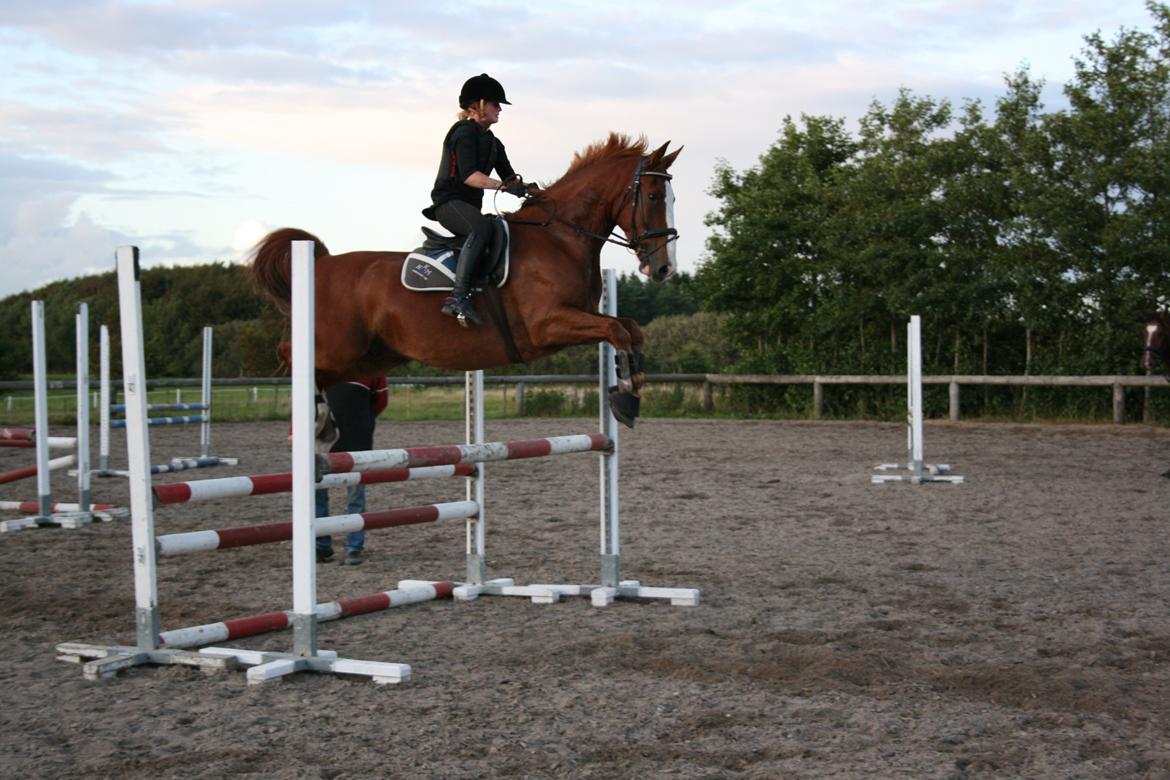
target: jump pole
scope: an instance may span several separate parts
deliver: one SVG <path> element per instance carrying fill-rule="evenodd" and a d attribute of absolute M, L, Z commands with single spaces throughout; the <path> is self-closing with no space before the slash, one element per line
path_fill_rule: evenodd
<path fill-rule="evenodd" d="M 46 359 L 44 312 L 43 300 L 31 302 L 34 387 L 34 428 L 36 432 L 37 500 L 39 504 L 37 515 L 27 519 L 28 524 L 39 524 L 50 521 L 51 513 L 50 507 L 51 499 L 49 456 L 46 434 L 48 430 L 47 372 Z M 3 530 L 11 530 L 7 523 Z"/>
<path fill-rule="evenodd" d="M 339 658 L 335 652 L 319 650 L 317 632 L 318 620 L 316 596 L 315 513 L 316 456 L 315 447 L 315 254 L 313 241 L 293 241 L 291 253 L 292 294 L 291 299 L 292 364 L 293 368 L 292 412 L 293 445 L 292 450 L 292 531 L 293 607 L 290 618 L 293 631 L 292 653 L 267 653 L 225 648 L 205 648 L 200 655 L 223 658 L 249 667 L 247 677 L 249 684 L 269 682 L 297 672 L 340 673 L 368 676 L 377 684 L 398 683 L 410 679 L 410 665 L 400 663 L 376 662 Z"/>
<path fill-rule="evenodd" d="M 147 664 L 185 664 L 213 670 L 224 670 L 236 667 L 234 661 L 176 649 L 165 649 L 160 646 L 160 625 L 157 586 L 157 554 L 155 544 L 153 509 L 150 492 L 149 435 L 140 289 L 140 267 L 137 247 L 120 246 L 116 253 L 123 360 L 123 378 L 126 407 L 126 431 L 128 452 L 135 595 L 136 642 L 134 646 L 101 647 L 66 644 L 57 647 L 61 660 L 79 661 L 84 657 L 97 657 L 84 665 L 83 672 L 88 679 L 100 679 L 114 676 L 119 670 Z"/>
<path fill-rule="evenodd" d="M 212 410 L 211 379 L 213 348 L 213 328 L 205 326 L 202 331 L 201 382 L 201 401 L 197 403 L 178 403 L 148 404 L 148 412 L 169 411 L 198 411 L 199 414 L 147 418 L 147 425 L 175 425 L 200 424 L 200 454 L 196 457 L 175 457 L 168 463 L 151 466 L 152 475 L 223 465 L 238 465 L 238 458 L 210 456 L 210 443 Z M 93 472 L 99 477 L 129 476 L 129 471 L 110 469 L 110 432 L 112 428 L 126 428 L 126 419 L 113 418 L 112 414 L 125 413 L 127 405 L 114 403 L 112 390 L 108 328 L 104 325 L 100 329 L 100 391 L 99 468 Z"/>
<path fill-rule="evenodd" d="M 370 676 L 377 682 L 398 682 L 409 678 L 409 666 L 340 659 L 335 652 L 316 649 L 315 623 L 446 597 L 454 583 L 410 580 L 400 581 L 396 590 L 313 605 L 306 612 L 303 601 L 315 588 L 304 587 L 304 559 L 308 557 L 310 575 L 315 575 L 315 553 L 311 535 L 329 533 L 363 524 L 387 526 L 467 515 L 475 506 L 434 505 L 435 516 L 417 521 L 405 516 L 412 510 L 323 518 L 319 529 L 313 517 L 315 485 L 304 478 L 314 473 L 314 414 L 311 370 L 300 380 L 310 384 L 307 409 L 304 398 L 294 394 L 294 451 L 301 465 L 293 471 L 302 484 L 295 496 L 300 505 L 294 509 L 294 524 L 299 521 L 300 539 L 293 539 L 303 564 L 294 566 L 294 609 L 164 632 L 159 631 L 157 587 L 157 560 L 162 537 L 154 537 L 148 419 L 137 248 L 120 246 L 117 254 L 120 304 L 123 333 L 123 355 L 133 525 L 136 616 L 136 644 L 107 646 L 68 642 L 56 646 L 61 660 L 84 664 L 83 671 L 88 680 L 113 677 L 119 670 L 146 664 L 188 664 L 215 671 L 256 664 L 247 677 L 250 683 L 269 681 L 295 670 L 327 671 Z M 296 646 L 306 648 L 308 655 L 269 653 L 230 648 L 206 648 L 196 653 L 182 648 L 248 636 L 291 626 L 300 633 Z M 303 309 L 305 293 L 303 281 L 295 286 L 298 311 Z M 309 545 L 303 543 L 308 518 Z M 451 476 L 467 469 L 445 469 Z M 312 344 L 312 325 L 310 321 L 308 344 Z M 273 526 L 288 538 L 280 523 Z M 303 263 L 303 252 L 293 252 Z M 312 261 L 311 241 L 307 257 Z M 257 529 L 234 529 L 248 533 Z M 307 287 L 311 302 L 312 284 Z M 272 528 L 256 527 L 267 533 Z"/>
<path fill-rule="evenodd" d="M 89 351 L 88 308 L 85 302 L 78 304 L 75 316 L 76 372 L 77 377 L 76 400 L 76 437 L 52 437 L 48 435 L 47 367 L 44 322 L 44 306 L 42 301 L 32 301 L 32 330 L 35 427 L 30 431 L 7 431 L 6 439 L 19 440 L 26 436 L 32 439 L 36 450 L 36 465 L 0 474 L 0 484 L 36 475 L 38 496 L 34 516 L 0 522 L 0 533 L 11 532 L 35 526 L 40 527 L 78 528 L 98 520 L 105 522 L 127 515 L 125 510 L 107 506 L 97 507 L 91 503 L 89 439 Z M 78 482 L 78 501 L 71 505 L 53 503 L 51 495 L 51 471 L 74 466 Z M 50 459 L 48 455 L 51 448 L 72 448 L 72 454 Z M 5 502 L 0 509 L 16 508 L 26 512 L 31 502 Z"/>
<path fill-rule="evenodd" d="M 588 596 L 595 607 L 608 606 L 616 598 L 631 598 L 668 600 L 675 606 L 697 606 L 701 591 L 687 588 L 645 587 L 637 580 L 621 580 L 620 575 L 620 529 L 618 483 L 619 447 L 619 427 L 606 402 L 609 387 L 617 383 L 614 347 L 602 341 L 599 347 L 600 438 L 611 444 L 600 452 L 600 584 L 536 584 L 518 587 L 511 578 L 486 579 L 485 566 L 486 555 L 485 474 L 483 462 L 477 463 L 475 476 L 468 486 L 468 498 L 480 508 L 476 516 L 468 518 L 467 541 L 467 582 L 455 588 L 453 595 L 456 600 L 469 601 L 482 595 L 525 596 L 536 603 L 555 603 L 563 596 Z M 469 446 L 484 444 L 483 376 L 481 370 L 466 375 L 466 435 Z M 616 317 L 616 274 L 611 268 L 604 271 L 604 289 L 601 312 Z"/>
<path fill-rule="evenodd" d="M 874 468 L 878 471 L 905 470 L 908 474 L 871 474 L 871 483 L 896 482 L 908 482 L 914 484 L 929 482 L 945 482 L 955 484 L 964 482 L 963 476 L 949 474 L 951 467 L 947 464 L 924 464 L 923 443 L 923 407 L 920 315 L 912 315 L 907 326 L 907 460 L 905 464 L 895 463 L 880 464 Z"/>

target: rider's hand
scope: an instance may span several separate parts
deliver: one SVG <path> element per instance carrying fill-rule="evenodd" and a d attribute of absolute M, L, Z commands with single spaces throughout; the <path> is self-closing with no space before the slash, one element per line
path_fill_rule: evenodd
<path fill-rule="evenodd" d="M 525 197 L 527 191 L 522 179 L 519 175 L 515 175 L 503 182 L 502 189 L 507 193 L 519 198 Z"/>

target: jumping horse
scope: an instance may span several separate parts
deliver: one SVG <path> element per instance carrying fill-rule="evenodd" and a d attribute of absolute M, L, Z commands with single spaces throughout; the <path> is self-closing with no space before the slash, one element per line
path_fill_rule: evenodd
<path fill-rule="evenodd" d="M 618 353 L 618 385 L 610 391 L 610 403 L 616 418 L 631 427 L 639 412 L 639 392 L 644 383 L 643 331 L 633 319 L 596 313 L 602 290 L 600 251 L 607 241 L 635 251 L 641 272 L 659 282 L 675 271 L 672 176 L 667 172 L 682 148 L 667 154 L 669 142 L 649 152 L 646 140 L 613 133 L 577 154 L 562 177 L 528 199 L 517 211 L 504 215 L 509 226 L 511 264 L 505 287 L 486 287 L 476 300 L 485 322 L 472 330 L 439 313 L 441 299 L 432 293 L 408 290 L 400 280 L 405 251 L 359 251 L 331 256 L 324 242 L 304 230 L 282 227 L 258 242 L 249 268 L 253 285 L 288 314 L 291 240 L 314 240 L 316 261 L 316 380 L 320 389 L 351 379 L 372 376 L 412 360 L 440 368 L 466 371 L 527 362 L 574 345 L 608 341 Z M 291 344 L 281 342 L 278 350 L 287 364 Z"/>

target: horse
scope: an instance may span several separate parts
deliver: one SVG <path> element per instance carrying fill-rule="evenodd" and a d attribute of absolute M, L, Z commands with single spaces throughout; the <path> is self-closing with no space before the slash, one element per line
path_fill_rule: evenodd
<path fill-rule="evenodd" d="M 1138 321 L 1145 323 L 1145 344 L 1143 352 L 1143 366 L 1148 372 L 1152 372 L 1158 363 L 1170 382 L 1170 313 L 1163 311 L 1142 311 L 1138 317 Z"/>
<path fill-rule="evenodd" d="M 597 314 L 602 288 L 600 253 L 606 241 L 626 247 L 636 253 L 640 272 L 661 283 L 675 271 L 672 175 L 667 172 L 683 147 L 667 152 L 670 141 L 649 152 L 646 139 L 615 133 L 577 153 L 563 176 L 527 199 L 517 211 L 502 215 L 508 222 L 511 264 L 505 287 L 486 286 L 477 298 L 486 317 L 481 327 L 469 329 L 440 312 L 441 296 L 407 289 L 400 279 L 406 251 L 359 251 L 332 256 L 320 238 L 298 228 L 281 228 L 266 235 L 254 248 L 248 271 L 255 289 L 289 314 L 291 240 L 314 240 L 316 263 L 316 380 L 319 389 L 351 379 L 376 375 L 413 360 L 438 368 L 467 371 L 528 362 L 574 345 L 608 341 L 618 353 L 618 383 L 608 395 L 615 418 L 631 428 L 639 413 L 639 392 L 645 381 L 642 328 L 632 319 Z M 287 365 L 292 345 L 285 340 L 277 349 Z"/>

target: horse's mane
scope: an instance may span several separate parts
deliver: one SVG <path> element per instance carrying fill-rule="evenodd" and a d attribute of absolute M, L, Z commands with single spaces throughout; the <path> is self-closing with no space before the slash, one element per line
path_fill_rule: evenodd
<path fill-rule="evenodd" d="M 630 157 L 638 157 L 646 154 L 648 141 L 645 136 L 639 136 L 636 140 L 623 133 L 611 132 L 608 138 L 604 141 L 595 142 L 576 154 L 566 172 L 559 181 L 598 162 L 612 159 Z"/>
<path fill-rule="evenodd" d="M 648 142 L 645 136 L 634 138 L 623 133 L 611 132 L 607 139 L 591 144 L 581 151 L 575 154 L 566 172 L 559 178 L 546 186 L 543 193 L 535 197 L 512 214 L 517 215 L 532 207 L 538 207 L 544 197 L 550 196 L 555 199 L 558 185 L 566 184 L 574 178 L 576 174 L 586 170 L 599 163 L 611 160 L 641 157 L 647 153 Z"/>

